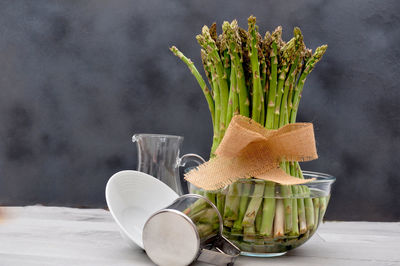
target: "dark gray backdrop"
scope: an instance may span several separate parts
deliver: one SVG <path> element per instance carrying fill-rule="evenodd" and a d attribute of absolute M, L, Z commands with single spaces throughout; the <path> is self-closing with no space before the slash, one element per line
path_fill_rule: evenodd
<path fill-rule="evenodd" d="M 314 122 L 320 159 L 304 165 L 304 168 L 333 174 L 338 178 L 327 214 L 328 219 L 352 220 L 393 221 L 400 219 L 399 189 L 400 107 L 399 85 L 400 33 L 399 1 L 322 1 L 318 0 L 266 1 L 164 1 L 160 0 L 120 1 L 4 1 L 0 2 L 0 205 L 20 205 L 37 204 L 88 207 L 105 207 L 104 187 L 108 178 L 116 171 L 136 168 L 136 147 L 130 141 L 132 133 L 139 132 L 185 135 L 184 152 L 195 152 L 207 157 L 210 149 L 212 134 L 210 117 L 201 91 L 188 70 L 167 48 L 175 44 L 200 67 L 199 48 L 194 38 L 203 25 L 237 18 L 242 27 L 246 27 L 247 16 L 256 15 L 261 31 L 272 30 L 278 25 L 283 25 L 285 39 L 289 39 L 294 26 L 301 26 L 307 46 L 314 48 L 321 44 L 329 44 L 327 54 L 307 80 L 300 108 L 299 120 Z"/>

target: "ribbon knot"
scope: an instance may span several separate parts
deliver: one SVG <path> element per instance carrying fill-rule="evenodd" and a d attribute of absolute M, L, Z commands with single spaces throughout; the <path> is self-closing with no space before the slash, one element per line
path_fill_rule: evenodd
<path fill-rule="evenodd" d="M 214 190 L 222 188 L 242 178 L 254 178 L 266 180 L 286 185 L 302 184 L 311 181 L 293 177 L 289 175 L 279 167 L 282 161 L 310 161 L 318 158 L 315 142 L 313 127 L 312 123 L 296 123 L 286 125 L 279 129 L 275 130 L 266 129 L 252 119 L 243 116 L 235 115 L 232 119 L 226 132 L 216 152 L 216 157 L 194 169 L 185 175 L 185 179 L 196 186 L 208 190 Z"/>

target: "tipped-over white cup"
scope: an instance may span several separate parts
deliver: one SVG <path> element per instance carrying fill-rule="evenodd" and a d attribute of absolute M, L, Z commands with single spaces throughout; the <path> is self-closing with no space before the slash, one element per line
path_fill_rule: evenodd
<path fill-rule="evenodd" d="M 133 247 L 137 245 L 143 249 L 142 234 L 143 228 L 145 223 L 150 216 L 157 211 L 169 205 L 180 196 L 165 184 L 152 176 L 141 172 L 130 170 L 125 170 L 117 173 L 112 176 L 107 183 L 105 193 L 108 207 L 114 219 L 119 226 L 122 237 L 127 241 L 129 245 Z"/>

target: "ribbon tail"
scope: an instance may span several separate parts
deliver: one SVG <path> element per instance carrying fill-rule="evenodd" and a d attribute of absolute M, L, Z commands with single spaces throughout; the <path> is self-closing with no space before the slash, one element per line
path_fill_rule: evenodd
<path fill-rule="evenodd" d="M 309 179 L 302 179 L 291 176 L 286 173 L 286 172 L 279 168 L 275 168 L 268 171 L 260 175 L 255 176 L 255 178 L 264 180 L 269 181 L 273 181 L 273 182 L 285 185 L 291 185 L 304 184 L 312 181 L 316 179 L 315 178 Z"/>

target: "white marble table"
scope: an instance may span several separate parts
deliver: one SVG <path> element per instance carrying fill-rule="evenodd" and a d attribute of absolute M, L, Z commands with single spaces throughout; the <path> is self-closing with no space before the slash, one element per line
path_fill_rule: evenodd
<path fill-rule="evenodd" d="M 128 247 L 121 238 L 116 225 L 107 211 L 99 209 L 80 209 L 53 207 L 29 206 L 31 207 L 10 207 L 2 209 L 6 218 L 0 222 L 0 266 L 28 265 L 130 265 L 134 266 L 153 265 L 146 255 L 140 248 L 134 249 Z M 349 265 L 400 265 L 400 223 L 343 222 L 328 222 L 320 226 L 318 233 L 308 243 L 282 257 L 262 259 L 258 258 L 240 257 L 234 265 L 255 265 Z M 205 265 L 197 262 L 196 266 Z"/>

